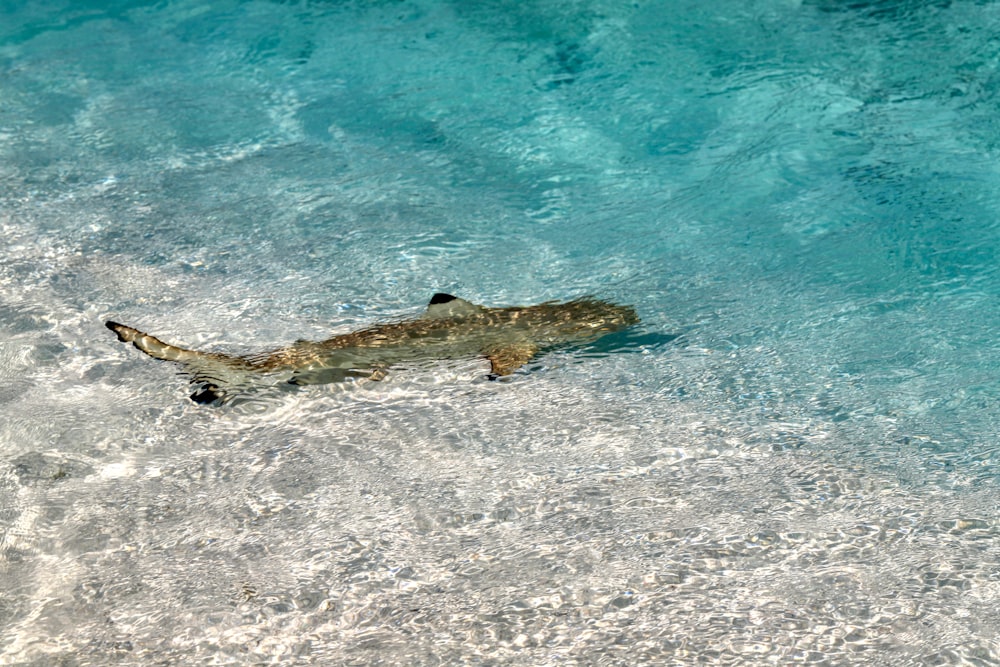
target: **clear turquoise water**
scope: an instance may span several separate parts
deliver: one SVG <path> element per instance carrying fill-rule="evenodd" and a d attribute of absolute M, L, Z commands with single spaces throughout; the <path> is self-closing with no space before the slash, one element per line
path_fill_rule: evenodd
<path fill-rule="evenodd" d="M 1000 154 L 1000 4 L 973 1 L 459 2 L 166 2 L 4 2 L 0 11 L 0 662 L 32 665 L 183 664 L 995 664 L 1000 662 L 1000 489 L 997 484 Z M 116 342 L 101 323 L 111 316 L 177 341 L 212 349 L 257 350 L 418 312 L 437 289 L 495 306 L 593 294 L 636 306 L 644 321 L 632 348 L 610 354 L 555 352 L 504 384 L 484 382 L 481 360 L 398 371 L 381 383 L 281 393 L 251 408 L 211 410 L 190 403 L 183 378 Z"/>

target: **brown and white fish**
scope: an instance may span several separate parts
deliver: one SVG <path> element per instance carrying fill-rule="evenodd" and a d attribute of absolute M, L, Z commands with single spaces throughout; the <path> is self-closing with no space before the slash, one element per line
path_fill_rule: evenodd
<path fill-rule="evenodd" d="M 420 317 L 377 325 L 317 342 L 301 340 L 277 350 L 243 356 L 191 350 L 176 346 L 133 328 L 109 320 L 105 324 L 121 339 L 154 358 L 180 363 L 198 387 L 191 397 L 196 403 L 224 403 L 242 390 L 259 382 L 251 379 L 256 376 L 296 385 L 329 383 L 356 377 L 382 379 L 390 366 L 407 362 L 485 356 L 491 363 L 491 378 L 509 375 L 541 352 L 563 346 L 584 344 L 639 323 L 635 309 L 587 297 L 565 302 L 546 302 L 532 306 L 489 308 L 447 294 L 436 293 Z"/>

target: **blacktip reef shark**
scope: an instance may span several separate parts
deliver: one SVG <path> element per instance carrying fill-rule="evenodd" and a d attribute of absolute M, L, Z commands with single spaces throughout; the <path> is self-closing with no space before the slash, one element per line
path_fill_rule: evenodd
<path fill-rule="evenodd" d="M 481 306 L 448 294 L 435 293 L 423 314 L 411 319 L 380 324 L 320 341 L 300 340 L 291 345 L 268 352 L 246 355 L 191 350 L 163 342 L 154 336 L 110 320 L 105 324 L 123 342 L 129 343 L 153 358 L 180 363 L 197 388 L 190 398 L 198 404 L 222 404 L 263 377 L 293 385 L 322 384 L 354 378 L 382 379 L 390 366 L 408 362 L 484 356 L 491 362 L 491 379 L 509 375 L 543 351 L 569 345 L 582 345 L 640 322 L 634 308 L 586 297 L 564 302 L 552 301 L 530 306 L 493 308 Z"/>

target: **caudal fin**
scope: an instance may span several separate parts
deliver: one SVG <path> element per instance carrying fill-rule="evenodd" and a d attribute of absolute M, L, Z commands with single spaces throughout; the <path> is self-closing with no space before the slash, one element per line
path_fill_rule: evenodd
<path fill-rule="evenodd" d="M 184 368 L 185 373 L 191 376 L 192 383 L 201 386 L 191 397 L 198 403 L 212 403 L 224 401 L 228 391 L 221 388 L 235 384 L 250 368 L 250 364 L 243 358 L 226 354 L 203 352 L 191 350 L 166 343 L 151 335 L 119 323 L 110 320 L 105 323 L 106 327 L 115 333 L 120 341 L 132 344 L 135 348 L 156 359 L 180 363 Z"/>
<path fill-rule="evenodd" d="M 209 356 L 217 356 L 178 347 L 164 342 L 151 335 L 110 320 L 105 323 L 106 327 L 115 332 L 120 341 L 130 343 L 139 350 L 154 358 L 167 361 L 180 362 L 187 362 L 196 361 Z"/>

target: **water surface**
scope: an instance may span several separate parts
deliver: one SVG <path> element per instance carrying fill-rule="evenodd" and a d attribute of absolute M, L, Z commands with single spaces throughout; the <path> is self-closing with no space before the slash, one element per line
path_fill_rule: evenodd
<path fill-rule="evenodd" d="M 992 664 L 1000 662 L 996 437 L 1000 423 L 997 224 L 1000 193 L 997 50 L 1000 4 L 973 1 L 463 2 L 167 2 L 8 2 L 0 8 L 0 644 L 4 664 L 790 664 Z M 644 323 L 622 342 L 546 355 L 507 382 L 487 382 L 482 359 L 395 370 L 383 382 L 276 392 L 238 408 L 210 409 L 190 403 L 184 378 L 117 342 L 102 325 L 109 316 L 189 346 L 246 353 L 418 313 L 439 289 L 496 307 L 594 295 L 637 307 Z"/>

